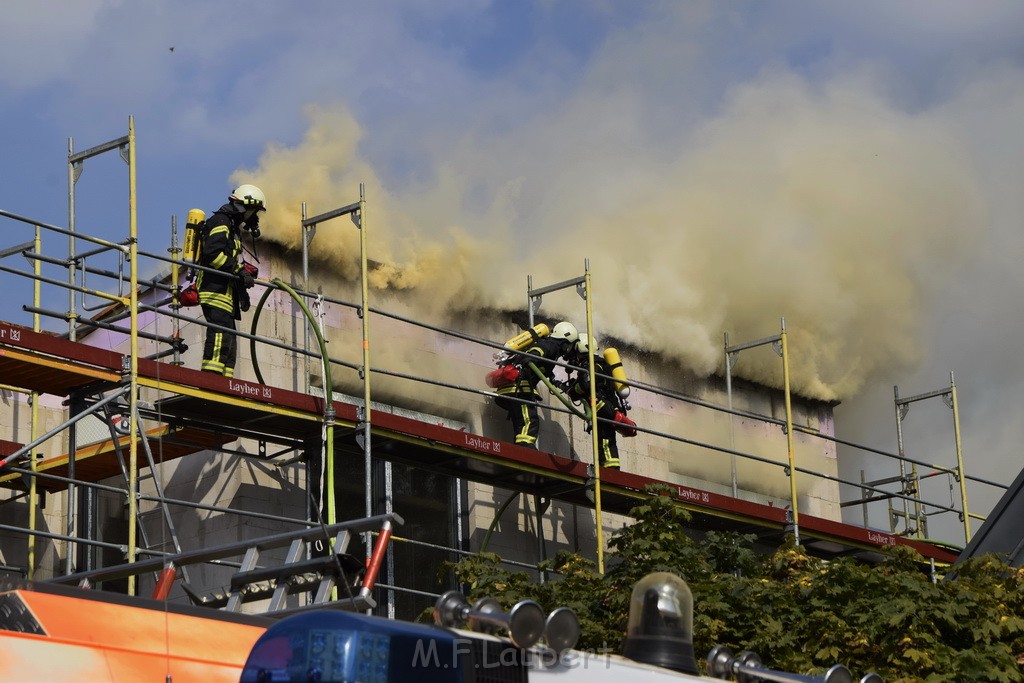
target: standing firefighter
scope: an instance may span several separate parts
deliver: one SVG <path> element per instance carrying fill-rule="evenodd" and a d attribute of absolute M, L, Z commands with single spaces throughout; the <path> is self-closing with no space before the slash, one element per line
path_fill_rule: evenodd
<path fill-rule="evenodd" d="M 625 415 L 629 407 L 625 400 L 630 388 L 617 380 L 616 375 L 625 380 L 625 373 L 621 369 L 617 351 L 610 348 L 602 352 L 595 339 L 593 343 L 595 396 L 596 401 L 598 444 L 601 467 L 620 469 L 620 463 L 617 442 L 617 432 L 627 436 L 636 436 L 635 424 Z M 584 334 L 579 336 L 569 362 L 584 369 L 575 371 L 567 384 L 567 393 L 574 401 L 589 404 L 590 388 L 589 356 L 592 337 Z M 588 419 L 587 432 L 593 427 Z"/>
<path fill-rule="evenodd" d="M 553 378 L 555 363 L 567 355 L 578 338 L 576 326 L 564 321 L 555 325 L 548 335 L 531 334 L 529 339 L 501 370 L 510 369 L 512 376 L 506 375 L 508 383 L 497 387 L 497 405 L 505 410 L 513 426 L 516 445 L 535 448 L 540 427 L 537 404 L 541 399 L 536 386 L 541 380 L 530 367 L 529 362 L 549 379 Z M 537 356 L 536 361 L 528 356 Z"/>
<path fill-rule="evenodd" d="M 229 198 L 229 202 L 221 207 L 205 222 L 198 264 L 221 272 L 200 270 L 196 284 L 203 313 L 207 323 L 226 329 L 207 328 L 201 370 L 233 378 L 237 352 L 236 321 L 241 319 L 241 312 L 248 310 L 250 303 L 248 291 L 258 273 L 256 267 L 242 260 L 241 229 L 246 229 L 256 238 L 259 234 L 259 213 L 265 210 L 265 195 L 257 186 L 245 184 L 236 188 Z"/>

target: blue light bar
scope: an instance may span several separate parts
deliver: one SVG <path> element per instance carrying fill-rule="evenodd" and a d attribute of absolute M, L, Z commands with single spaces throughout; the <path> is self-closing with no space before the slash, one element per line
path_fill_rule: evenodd
<path fill-rule="evenodd" d="M 470 647 L 453 633 L 437 627 L 395 621 L 363 615 L 331 610 L 318 610 L 287 617 L 268 629 L 253 646 L 240 678 L 240 683 L 387 683 L 413 680 L 424 683 L 463 683 L 465 669 L 472 668 Z"/>

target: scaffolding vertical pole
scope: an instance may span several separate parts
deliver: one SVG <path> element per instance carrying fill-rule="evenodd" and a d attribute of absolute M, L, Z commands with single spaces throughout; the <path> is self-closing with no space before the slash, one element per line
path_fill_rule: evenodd
<path fill-rule="evenodd" d="M 955 442 L 957 461 L 957 475 L 959 479 L 962 503 L 962 513 L 965 536 L 965 544 L 971 541 L 970 519 L 967 496 L 966 479 L 963 463 L 957 394 L 953 371 L 950 371 L 950 380 L 951 407 L 953 412 Z"/>
<path fill-rule="evenodd" d="M 66 535 L 69 537 L 65 555 L 64 572 L 69 575 L 74 572 L 74 559 L 84 546 L 78 545 L 74 542 L 77 525 L 77 506 L 74 483 L 76 476 L 76 469 L 78 426 L 77 421 L 72 421 L 68 428 L 68 467 L 67 474 L 69 481 L 67 499 L 67 512 Z M 77 415 L 84 407 L 81 396 L 73 394 L 67 402 L 68 406 L 69 416 Z"/>
<path fill-rule="evenodd" d="M 178 244 L 177 216 L 171 215 L 171 246 L 168 250 L 172 257 L 171 270 L 172 299 L 170 307 L 176 314 L 180 311 L 180 294 L 181 290 L 179 260 L 181 260 L 183 249 Z M 174 344 L 171 365 L 180 366 L 184 364 L 181 358 L 180 346 L 176 343 Z M 172 338 L 178 342 L 181 338 L 179 318 L 175 316 L 172 320 Z"/>
<path fill-rule="evenodd" d="M 30 469 L 33 473 L 29 486 L 29 530 L 34 531 L 36 527 L 36 517 L 38 490 L 36 473 L 38 466 L 37 460 L 38 454 L 35 448 L 29 452 Z M 34 259 L 33 271 L 35 275 L 33 287 L 33 303 L 35 312 L 33 314 L 33 331 L 38 333 L 41 329 L 39 312 L 41 301 L 41 263 L 40 259 Z M 29 395 L 31 405 L 30 420 L 30 444 L 37 439 L 39 428 L 38 406 L 39 392 L 33 390 Z M 31 580 L 34 576 L 35 564 L 35 534 L 31 532 L 28 536 L 27 578 Z M 41 253 L 41 226 L 35 225 L 34 252 Z"/>
<path fill-rule="evenodd" d="M 532 275 L 527 275 L 528 308 L 528 328 L 532 328 L 534 325 L 534 297 L 530 294 L 533 290 L 532 283 Z"/>
<path fill-rule="evenodd" d="M 68 158 L 68 227 L 69 231 L 68 242 L 68 277 L 69 281 L 68 300 L 69 341 L 76 341 L 76 291 L 72 288 L 76 283 L 76 246 L 74 233 L 76 228 L 75 203 L 75 185 L 81 172 L 81 162 L 72 161 L 74 151 L 73 138 L 69 137 L 67 142 Z M 68 511 L 66 525 L 66 535 L 75 537 L 77 522 L 77 489 L 75 483 L 75 453 L 76 443 L 72 442 L 69 446 L 68 476 L 69 480 L 66 502 Z M 66 572 L 70 574 L 72 565 L 72 554 L 70 544 L 66 554 Z"/>
<path fill-rule="evenodd" d="M 916 537 L 920 539 L 927 539 L 927 521 L 921 501 L 920 484 L 920 478 L 916 463 L 912 462 L 911 465 L 909 479 L 912 482 L 913 488 L 912 492 L 914 500 L 913 505 Z"/>
<path fill-rule="evenodd" d="M 76 283 L 77 268 L 76 263 L 76 248 L 74 232 L 76 228 L 75 215 L 75 186 L 82 170 L 82 161 L 75 158 L 73 147 L 73 139 L 68 137 L 68 227 L 69 231 L 68 242 L 68 261 L 69 283 L 70 287 L 68 292 L 69 302 L 68 314 L 69 330 L 69 341 L 76 341 L 76 324 L 77 314 L 75 297 L 77 292 L 72 288 Z"/>
<path fill-rule="evenodd" d="M 729 411 L 729 427 L 730 449 L 735 451 L 735 444 L 733 404 L 733 400 L 731 374 L 732 357 L 733 353 L 729 351 L 729 337 L 728 332 L 724 332 L 724 348 L 726 379 L 727 402 Z M 736 453 L 731 453 L 731 482 L 733 499 L 738 497 L 737 459 Z"/>
<path fill-rule="evenodd" d="M 867 491 L 865 487 L 866 482 L 865 477 L 865 472 L 862 468 L 860 471 L 860 480 L 861 486 L 860 490 L 862 502 L 861 506 L 863 518 L 863 526 L 866 530 L 869 526 L 869 520 L 866 497 L 867 499 Z"/>
<path fill-rule="evenodd" d="M 130 481 L 129 486 L 129 533 L 127 562 L 131 563 L 135 562 L 137 552 L 138 494 L 138 438 L 139 434 L 138 391 L 138 262 L 136 180 L 136 162 L 134 117 L 130 115 L 127 147 L 129 172 L 129 246 L 130 286 L 129 299 L 130 315 L 129 408 L 130 419 L 128 436 L 129 442 Z M 128 595 L 136 595 L 136 576 L 128 576 Z"/>
<path fill-rule="evenodd" d="M 364 389 L 364 416 L 363 428 L 365 480 L 365 510 L 367 518 L 373 516 L 371 428 L 371 403 L 368 296 L 368 263 L 366 249 L 366 207 L 365 184 L 360 182 L 360 195 L 357 227 L 359 228 L 360 244 L 362 344 L 362 370 Z M 368 559 L 372 553 L 372 548 L 367 534 L 366 550 Z"/>
<path fill-rule="evenodd" d="M 303 290 L 309 292 L 309 269 L 308 265 L 309 259 L 308 253 L 309 245 L 315 232 L 315 225 L 307 225 L 307 206 L 305 201 L 301 203 L 302 256 Z M 309 331 L 307 326 L 303 325 L 303 372 L 304 378 L 301 390 L 305 393 L 309 393 L 310 379 L 309 338 Z"/>
<path fill-rule="evenodd" d="M 894 385 L 894 402 L 896 413 L 898 454 L 899 458 L 900 479 L 905 491 L 906 485 L 906 467 L 903 434 L 901 424 L 909 409 L 909 405 L 904 403 L 901 404 L 899 394 L 898 385 Z M 909 512 L 906 499 L 904 497 L 903 502 L 905 523 L 909 522 Z M 895 524 L 890 514 L 890 532 L 896 532 Z"/>
<path fill-rule="evenodd" d="M 586 307 L 586 314 L 587 332 L 591 341 L 588 345 L 588 366 L 590 382 L 590 411 L 592 442 L 594 459 L 593 464 L 595 476 L 595 505 L 598 569 L 600 575 L 604 575 L 604 551 L 602 505 L 601 494 L 601 466 L 596 397 L 596 378 L 594 352 L 594 341 L 592 300 L 591 291 L 592 281 L 589 265 L 589 259 L 585 259 L 584 286 L 584 295 Z"/>
<path fill-rule="evenodd" d="M 784 316 L 781 320 L 781 343 L 783 366 L 785 402 L 786 418 L 786 430 L 788 454 L 791 498 L 794 538 L 796 545 L 800 545 L 798 504 L 797 497 L 795 455 L 793 441 L 793 433 L 790 382 L 790 374 L 788 358 L 788 349 L 786 325 Z"/>
<path fill-rule="evenodd" d="M 546 560 L 546 540 L 543 527 L 544 514 L 547 510 L 548 504 L 544 502 L 539 494 L 534 494 L 534 509 L 536 524 L 537 556 L 539 564 Z M 547 579 L 547 572 L 543 570 L 538 571 L 539 583 L 546 583 Z"/>

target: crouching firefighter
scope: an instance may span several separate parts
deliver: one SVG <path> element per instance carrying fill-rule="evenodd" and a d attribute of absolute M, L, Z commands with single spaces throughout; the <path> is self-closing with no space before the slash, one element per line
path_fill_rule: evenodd
<path fill-rule="evenodd" d="M 569 363 L 584 369 L 576 369 L 566 384 L 567 394 L 576 403 L 590 404 L 590 393 L 589 354 L 593 343 L 595 406 L 597 417 L 598 447 L 601 467 L 619 470 L 620 464 L 617 442 L 617 433 L 629 437 L 636 436 L 635 423 L 626 416 L 630 406 L 626 401 L 630 389 L 624 382 L 626 378 L 617 350 L 611 347 L 602 351 L 592 337 L 581 334 L 569 358 Z M 588 419 L 586 431 L 591 432 L 592 424 Z"/>
<path fill-rule="evenodd" d="M 541 380 L 531 365 L 551 381 L 557 361 L 565 358 L 578 338 L 576 326 L 564 321 L 555 325 L 548 334 L 546 325 L 539 325 L 507 343 L 510 352 L 504 352 L 499 368 L 488 379 L 488 383 L 497 388 L 496 404 L 506 412 L 513 426 L 515 444 L 531 448 L 537 448 L 537 440 L 540 428 L 539 415 L 537 404 L 541 399 L 537 386 Z M 521 345 L 515 342 L 521 337 L 525 340 Z"/>
<path fill-rule="evenodd" d="M 245 184 L 236 188 L 229 197 L 228 203 L 217 209 L 205 223 L 198 261 L 199 265 L 219 271 L 200 270 L 196 282 L 199 301 L 206 321 L 215 327 L 207 327 L 201 370 L 233 378 L 237 354 L 236 321 L 241 319 L 241 312 L 248 310 L 250 305 L 248 290 L 252 287 L 259 270 L 242 259 L 241 230 L 246 229 L 254 239 L 259 236 L 259 213 L 265 210 L 265 195 L 257 186 Z"/>

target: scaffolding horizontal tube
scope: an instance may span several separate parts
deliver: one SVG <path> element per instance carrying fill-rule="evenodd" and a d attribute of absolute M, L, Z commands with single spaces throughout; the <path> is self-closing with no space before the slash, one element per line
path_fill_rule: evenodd
<path fill-rule="evenodd" d="M 438 550 L 466 557 L 476 556 L 480 553 L 440 545 L 392 535 L 389 539 L 393 542 L 399 542 Z M 502 558 L 499 557 L 499 563 L 539 571 L 538 565 Z"/>
<path fill-rule="evenodd" d="M 28 225 L 38 227 L 81 240 L 117 249 L 123 251 L 126 255 L 128 252 L 128 247 L 100 238 L 95 237 L 43 222 L 32 219 L 0 209 L 0 217 L 4 217 L 24 223 Z"/>
<path fill-rule="evenodd" d="M 947 388 L 904 398 L 895 399 L 895 405 L 904 405 L 915 402 L 920 401 L 939 396 L 943 396 L 951 394 L 951 389 Z"/>
<path fill-rule="evenodd" d="M 585 282 L 585 276 L 581 276 L 576 278 L 572 278 L 558 283 L 535 289 L 530 290 L 527 294 L 531 297 L 537 297 L 545 294 L 581 284 Z"/>
<path fill-rule="evenodd" d="M 731 346 L 725 348 L 725 353 L 736 353 L 740 351 L 782 341 L 780 335 L 775 335 L 773 336 L 759 339 Z"/>
<path fill-rule="evenodd" d="M 114 149 L 118 149 L 129 144 L 130 139 L 127 135 L 120 138 L 101 144 L 78 153 L 70 154 L 68 158 L 69 163 L 74 164 Z"/>
<path fill-rule="evenodd" d="M 75 318 L 81 322 L 81 327 L 86 328 L 96 328 L 129 334 L 131 330 L 107 322 L 89 318 Z M 37 314 L 67 322 L 71 320 L 71 316 L 66 312 L 60 312 L 39 308 L 32 306 L 23 306 L 23 310 L 27 312 Z M 163 343 L 173 344 L 179 342 L 175 338 L 158 335 L 140 330 L 137 334 L 141 338 Z"/>
<path fill-rule="evenodd" d="M 359 210 L 360 206 L 360 202 L 356 202 L 337 209 L 333 210 L 302 220 L 302 227 L 309 227 L 328 220 L 338 217 L 353 213 Z"/>
<path fill-rule="evenodd" d="M 5 272 L 24 276 L 43 283 L 76 291 L 81 293 L 90 294 L 118 303 L 128 306 L 128 298 L 111 295 L 81 287 L 41 275 L 37 275 L 6 266 L 0 265 L 0 272 Z"/>
<path fill-rule="evenodd" d="M 59 541 L 81 543 L 97 547 L 120 551 L 124 552 L 125 546 L 111 543 L 53 533 L 40 530 L 34 530 L 23 527 L 16 527 L 4 524 L 0 524 L 0 531 L 7 531 Z"/>
<path fill-rule="evenodd" d="M 19 245 L 13 246 L 3 250 L 0 250 L 0 258 L 4 258 L 20 252 L 31 251 L 35 245 L 35 241 L 30 241 Z"/>

